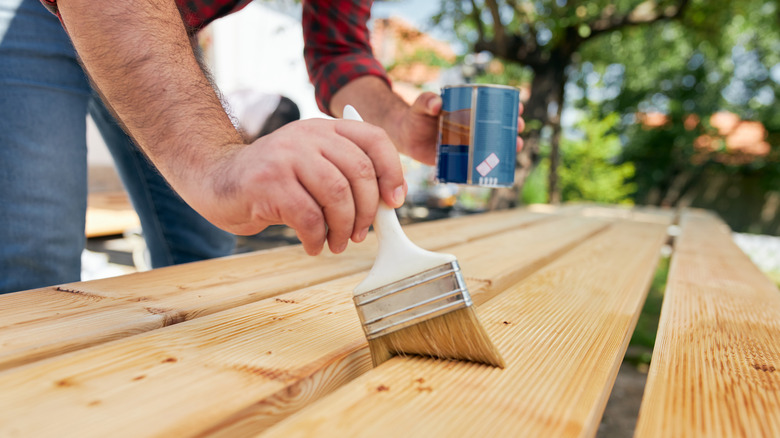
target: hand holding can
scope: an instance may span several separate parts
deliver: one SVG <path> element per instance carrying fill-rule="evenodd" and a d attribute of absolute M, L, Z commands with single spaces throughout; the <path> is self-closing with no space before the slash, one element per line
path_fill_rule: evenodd
<path fill-rule="evenodd" d="M 442 110 L 439 122 L 439 135 L 437 143 L 437 181 L 491 187 L 507 187 L 513 185 L 516 156 L 519 103 L 519 90 L 509 86 L 479 84 L 446 87 L 442 89 Z"/>

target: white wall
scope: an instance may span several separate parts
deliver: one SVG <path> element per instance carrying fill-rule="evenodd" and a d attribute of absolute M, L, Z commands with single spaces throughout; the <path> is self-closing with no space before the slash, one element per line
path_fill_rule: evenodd
<path fill-rule="evenodd" d="M 302 118 L 325 117 L 318 109 L 314 97 L 314 89 L 309 80 L 303 57 L 303 38 L 300 20 L 300 8 L 293 12 L 286 14 L 272 10 L 273 2 L 264 3 L 253 2 L 240 11 L 218 20 L 212 24 L 213 40 L 213 72 L 216 81 L 223 93 L 227 94 L 238 89 L 249 88 L 270 92 L 277 92 L 290 98 L 299 106 Z"/>

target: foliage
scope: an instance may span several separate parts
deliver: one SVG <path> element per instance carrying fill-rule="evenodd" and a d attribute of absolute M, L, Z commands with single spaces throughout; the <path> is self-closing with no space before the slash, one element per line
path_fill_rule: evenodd
<path fill-rule="evenodd" d="M 761 179 L 766 190 L 776 190 L 780 185 L 780 112 L 776 111 L 780 90 L 780 6 L 777 0 L 596 0 L 581 2 L 566 0 L 505 1 L 491 0 L 441 0 L 441 11 L 433 20 L 443 28 L 450 29 L 476 51 L 487 50 L 516 68 L 533 71 L 534 80 L 531 98 L 526 106 L 526 117 L 529 122 L 528 139 L 535 136 L 537 149 L 546 142 L 554 149 L 556 136 L 541 139 L 544 128 L 555 127 L 562 108 L 586 108 L 588 115 L 596 120 L 616 112 L 621 118 L 615 129 L 625 147 L 620 162 L 635 164 L 636 201 L 641 202 L 678 202 L 685 190 L 701 182 L 704 175 L 752 175 Z M 745 120 L 759 121 L 767 128 L 771 154 L 754 160 L 734 160 L 733 153 L 723 148 L 723 140 L 709 122 L 709 117 L 719 111 L 730 111 Z M 660 129 L 647 129 L 636 115 L 656 112 L 669 118 Z M 704 155 L 693 146 L 701 135 L 714 136 L 716 149 Z M 556 89 L 564 83 L 566 91 L 559 97 Z"/>
<path fill-rule="evenodd" d="M 632 204 L 631 196 L 635 189 L 635 185 L 627 181 L 634 176 L 634 165 L 630 163 L 615 164 L 615 160 L 619 157 L 621 149 L 620 140 L 614 129 L 618 121 L 617 114 L 611 114 L 604 118 L 595 120 L 587 119 L 581 121 L 578 125 L 579 130 L 561 141 L 561 165 L 559 169 L 560 186 L 563 201 L 584 201 L 615 204 Z M 522 198 L 523 203 L 538 203 L 547 202 L 548 195 L 544 181 L 549 171 L 549 145 L 542 148 L 543 159 L 529 177 L 523 189 Z"/>
<path fill-rule="evenodd" d="M 638 347 L 639 353 L 635 356 L 631 356 L 627 355 L 626 360 L 637 363 L 650 363 L 650 352 L 654 346 L 656 338 L 661 311 L 662 304 L 669 270 L 670 260 L 669 256 L 661 258 L 653 279 L 646 299 L 630 342 L 630 346 Z"/>
<path fill-rule="evenodd" d="M 780 91 L 780 16 L 777 2 L 765 0 L 741 0 L 728 2 L 693 2 L 681 20 L 628 29 L 608 35 L 583 46 L 580 52 L 581 61 L 570 74 L 567 97 L 571 105 L 593 107 L 595 103 L 602 114 L 616 112 L 622 115 L 620 130 L 625 143 L 622 161 L 636 163 L 637 202 L 676 204 L 687 189 L 700 184 L 705 175 L 755 175 L 764 181 L 764 190 L 776 189 L 780 181 L 780 116 L 775 110 Z M 724 140 L 710 124 L 710 116 L 719 111 L 730 111 L 745 120 L 758 120 L 766 126 L 772 150 L 768 156 L 745 160 L 725 148 Z M 662 127 L 647 128 L 636 115 L 660 113 L 668 119 Z M 706 152 L 695 147 L 696 139 L 704 135 L 714 138 L 714 149 Z"/>
<path fill-rule="evenodd" d="M 541 136 L 544 129 L 552 130 L 549 180 L 551 202 L 558 202 L 561 198 L 557 175 L 560 124 L 568 72 L 583 45 L 603 35 L 617 32 L 627 27 L 642 26 L 678 18 L 690 0 L 664 0 L 646 1 L 634 0 L 592 1 L 585 3 L 562 0 L 538 0 L 529 2 L 488 0 L 448 1 L 442 0 L 440 13 L 433 20 L 445 27 L 451 27 L 461 39 L 468 42 L 476 52 L 489 51 L 500 59 L 520 64 L 532 70 L 531 94 L 526 103 L 525 117 L 531 122 L 526 133 L 528 147 L 522 153 L 520 162 L 534 162 L 542 142 Z"/>
<path fill-rule="evenodd" d="M 635 185 L 626 181 L 634 176 L 635 169 L 633 163 L 616 164 L 615 160 L 619 156 L 621 149 L 620 139 L 613 129 L 618 120 L 618 115 L 613 113 L 599 120 L 588 120 L 581 122 L 578 126 L 582 131 L 582 137 L 577 139 L 564 139 L 561 144 L 561 164 L 559 171 L 562 201 L 589 201 L 614 204 L 631 203 L 631 195 L 635 190 Z"/>
<path fill-rule="evenodd" d="M 568 42 L 574 37 L 584 39 L 615 28 L 658 20 L 673 15 L 683 2 L 672 0 L 645 1 L 641 0 L 593 0 L 585 2 L 576 2 L 567 0 L 503 1 L 466 1 L 440 0 L 440 12 L 432 18 L 434 23 L 446 29 L 451 29 L 458 39 L 475 46 L 488 41 L 501 44 L 500 39 L 520 39 L 524 45 L 537 45 L 550 53 L 552 49 Z"/>
<path fill-rule="evenodd" d="M 529 84 L 533 73 L 528 69 L 516 63 L 502 62 L 498 60 L 491 60 L 488 65 L 481 69 L 478 74 L 474 77 L 474 83 L 483 84 L 500 84 L 518 87 Z"/>
<path fill-rule="evenodd" d="M 549 160 L 543 160 L 533 169 L 522 188 L 521 197 L 522 204 L 532 204 L 547 203 L 549 199 L 548 195 L 546 182 L 548 177 L 549 169 Z"/>
<path fill-rule="evenodd" d="M 420 48 L 410 54 L 404 55 L 395 60 L 393 64 L 385 67 L 388 72 L 399 66 L 415 64 L 421 64 L 427 66 L 445 68 L 453 67 L 454 63 L 444 58 L 431 49 Z"/>

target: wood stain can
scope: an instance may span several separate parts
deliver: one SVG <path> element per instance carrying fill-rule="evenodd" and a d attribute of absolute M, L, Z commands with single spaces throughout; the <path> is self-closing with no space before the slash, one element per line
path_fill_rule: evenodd
<path fill-rule="evenodd" d="M 475 84 L 443 87 L 441 95 L 443 103 L 439 123 L 436 169 L 438 182 L 443 182 L 492 187 L 506 187 L 513 186 L 516 156 L 517 126 L 519 99 L 519 90 L 511 86 Z"/>

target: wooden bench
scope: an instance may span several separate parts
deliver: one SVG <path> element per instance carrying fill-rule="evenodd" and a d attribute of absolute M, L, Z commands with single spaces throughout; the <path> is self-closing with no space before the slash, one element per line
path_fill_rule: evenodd
<path fill-rule="evenodd" d="M 680 230 L 676 238 L 658 337 L 636 432 L 637 436 L 780 436 L 780 292 L 733 243 L 724 224 L 706 212 L 692 211 L 677 215 L 656 209 L 622 209 L 593 206 L 570 206 L 537 210 L 520 209 L 406 226 L 410 238 L 422 247 L 456 254 L 485 326 L 508 364 L 504 370 L 468 363 L 409 357 L 395 358 L 373 369 L 350 293 L 373 263 L 375 240 L 349 247 L 345 254 L 307 257 L 299 245 L 101 280 L 68 284 L 0 296 L 0 436 L 428 436 L 594 436 L 642 306 L 670 225 Z"/>

